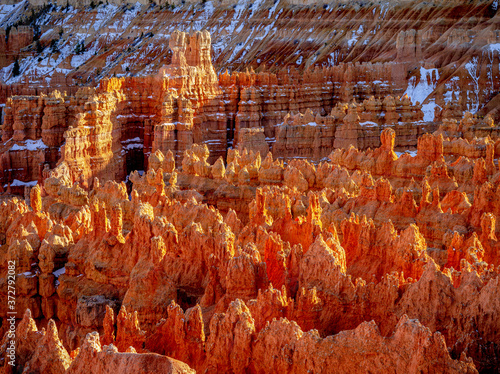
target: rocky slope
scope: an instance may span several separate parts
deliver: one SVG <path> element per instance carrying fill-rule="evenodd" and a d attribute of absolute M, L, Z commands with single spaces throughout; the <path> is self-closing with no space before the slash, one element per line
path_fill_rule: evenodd
<path fill-rule="evenodd" d="M 0 366 L 4 372 L 49 373 L 193 373 L 369 373 L 491 373 L 500 371 L 500 226 L 495 223 L 500 214 L 500 127 L 498 121 L 497 1 L 348 1 L 168 2 L 59 2 L 49 4 L 33 0 L 0 4 L 0 24 L 6 31 L 0 42 L 0 97 L 2 117 L 0 159 L 0 296 L 8 298 L 9 263 L 15 263 L 16 338 L 15 369 L 8 364 L 10 316 L 7 302 L 0 305 Z"/>
<path fill-rule="evenodd" d="M 390 89 L 388 93 L 401 95 L 406 89 L 414 102 L 426 100 L 428 116 L 431 120 L 435 109 L 453 101 L 454 94 L 464 110 L 477 111 L 497 95 L 498 90 L 499 58 L 497 1 L 473 1 L 464 5 L 462 1 L 432 1 L 426 2 L 405 0 L 361 2 L 308 2 L 263 0 L 256 2 L 237 2 L 232 0 L 177 3 L 146 4 L 111 1 L 101 5 L 71 1 L 56 5 L 45 5 L 40 1 L 25 1 L 12 5 L 2 5 L 0 23 L 6 30 L 4 48 L 0 48 L 0 79 L 4 82 L 1 93 L 2 101 L 12 94 L 30 94 L 57 89 L 74 94 L 78 86 L 90 85 L 106 76 L 146 75 L 158 72 L 172 56 L 167 41 L 174 30 L 186 31 L 209 30 L 213 43 L 213 61 L 216 71 L 243 71 L 250 67 L 257 71 L 272 71 L 325 67 L 348 63 L 350 71 L 333 83 L 350 83 L 344 100 L 350 101 L 353 95 L 361 100 L 368 99 L 367 92 Z M 12 71 L 16 57 L 20 66 L 20 75 L 13 76 Z"/>

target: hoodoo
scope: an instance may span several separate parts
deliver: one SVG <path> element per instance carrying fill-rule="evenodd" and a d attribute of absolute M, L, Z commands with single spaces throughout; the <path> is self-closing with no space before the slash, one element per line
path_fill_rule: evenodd
<path fill-rule="evenodd" d="M 0 4 L 0 332 L 0 368 L 6 373 L 351 373 L 495 373 L 500 371 L 500 147 L 500 17 L 498 0 L 449 1 L 391 0 L 358 1 L 236 0 L 145 1 L 7 0 Z"/>

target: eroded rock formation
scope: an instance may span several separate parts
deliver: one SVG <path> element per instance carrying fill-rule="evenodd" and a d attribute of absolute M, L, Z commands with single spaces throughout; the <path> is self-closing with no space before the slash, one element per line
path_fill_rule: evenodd
<path fill-rule="evenodd" d="M 15 263 L 16 311 L 16 373 L 152 373 L 303 373 L 307 372 L 490 373 L 500 369 L 500 225 L 499 117 L 497 105 L 498 46 L 496 2 L 392 1 L 319 3 L 311 1 L 266 1 L 251 3 L 229 1 L 128 3 L 115 0 L 103 4 L 71 1 L 48 5 L 35 1 L 0 5 L 0 27 L 10 27 L 0 39 L 0 123 L 0 279 L 2 299 L 8 299 L 9 264 Z M 0 352 L 4 358 L 10 345 L 8 303 L 0 306 Z M 13 372 L 6 359 L 1 359 L 2 371 Z"/>

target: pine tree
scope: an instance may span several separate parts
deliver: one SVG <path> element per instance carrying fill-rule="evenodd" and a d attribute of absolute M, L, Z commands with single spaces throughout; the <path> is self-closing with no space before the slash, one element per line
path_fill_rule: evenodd
<path fill-rule="evenodd" d="M 59 52 L 58 47 L 57 48 L 58 41 L 56 39 L 52 39 L 50 44 L 51 52 L 51 53 L 55 53 Z"/>
<path fill-rule="evenodd" d="M 43 51 L 43 47 L 41 45 L 40 41 L 37 39 L 35 43 L 36 47 L 36 51 L 38 55 L 39 54 Z"/>
<path fill-rule="evenodd" d="M 17 58 L 14 63 L 13 69 L 12 73 L 14 77 L 20 75 L 20 66 Z"/>

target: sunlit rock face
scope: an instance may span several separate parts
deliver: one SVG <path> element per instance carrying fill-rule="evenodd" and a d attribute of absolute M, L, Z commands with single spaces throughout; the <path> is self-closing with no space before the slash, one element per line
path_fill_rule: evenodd
<path fill-rule="evenodd" d="M 239 1 L 59 1 L 48 4 L 40 0 L 10 1 L 0 4 L 0 256 L 0 296 L 8 301 L 8 281 L 15 279 L 16 335 L 15 372 L 44 373 L 307 373 L 387 373 L 488 373 L 500 370 L 499 234 L 500 198 L 500 132 L 498 108 L 500 40 L 496 29 L 498 1 L 418 1 L 326 2 L 285 0 Z M 2 358 L 9 354 L 9 303 L 0 306 Z M 0 362 L 5 373 L 13 371 L 7 359 Z"/>

